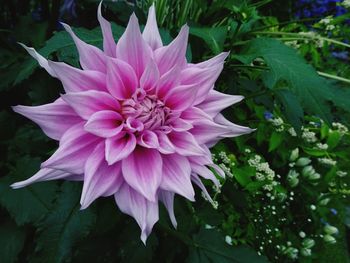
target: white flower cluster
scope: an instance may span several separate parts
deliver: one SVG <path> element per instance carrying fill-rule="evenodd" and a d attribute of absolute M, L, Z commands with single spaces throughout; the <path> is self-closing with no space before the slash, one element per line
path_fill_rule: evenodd
<path fill-rule="evenodd" d="M 332 125 L 332 127 L 342 135 L 345 135 L 349 131 L 347 127 L 341 123 L 337 122 L 333 122 Z"/>
<path fill-rule="evenodd" d="M 248 160 L 248 164 L 256 169 L 256 173 L 255 176 L 258 181 L 262 181 L 267 180 L 271 182 L 271 184 L 267 184 L 263 186 L 263 189 L 268 191 L 272 191 L 274 186 L 278 183 L 272 180 L 276 177 L 276 175 L 274 171 L 269 166 L 268 162 L 262 162 L 262 158 L 258 155 L 254 155 L 254 157 L 249 159 Z"/>
<path fill-rule="evenodd" d="M 323 150 L 327 150 L 328 149 L 328 145 L 327 144 L 317 143 L 316 146 L 317 149 Z"/>
<path fill-rule="evenodd" d="M 326 165 L 327 165 L 331 166 L 336 165 L 337 161 L 336 161 L 332 159 L 328 158 L 324 157 L 326 158 L 318 158 L 319 163 Z"/>
<path fill-rule="evenodd" d="M 308 31 L 310 32 L 302 32 L 298 33 L 302 36 L 303 36 L 307 37 L 314 41 L 316 46 L 320 48 L 323 47 L 324 43 L 324 42 L 317 33 L 313 31 Z M 307 40 L 304 40 L 304 43 L 307 44 L 309 43 L 309 40 L 305 39 Z"/>
<path fill-rule="evenodd" d="M 283 125 L 284 123 L 282 118 L 278 117 L 276 118 L 272 118 L 268 120 L 268 121 L 272 123 L 272 125 L 276 127 L 276 131 L 279 132 L 280 132 L 284 131 L 284 127 Z"/>
<path fill-rule="evenodd" d="M 311 131 L 307 128 L 302 128 L 302 137 L 305 141 L 309 143 L 313 143 L 317 141 L 316 133 L 315 133 Z"/>
<path fill-rule="evenodd" d="M 327 16 L 329 17 L 324 18 L 319 21 L 319 23 L 325 26 L 325 30 L 328 31 L 333 31 L 335 29 L 335 25 L 331 24 L 331 23 L 333 19 L 333 17 L 331 16 Z"/>
<path fill-rule="evenodd" d="M 341 4 L 342 6 L 346 8 L 350 8 L 350 0 L 344 0 Z"/>
<path fill-rule="evenodd" d="M 288 130 L 288 132 L 292 137 L 296 137 L 297 135 L 297 134 L 294 128 L 292 127 L 291 126 Z"/>
<path fill-rule="evenodd" d="M 347 174 L 347 172 L 339 170 L 339 171 L 336 172 L 336 175 L 340 177 L 345 177 Z"/>

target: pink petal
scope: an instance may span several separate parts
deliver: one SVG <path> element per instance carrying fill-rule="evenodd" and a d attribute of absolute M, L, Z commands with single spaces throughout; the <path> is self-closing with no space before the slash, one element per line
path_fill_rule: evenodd
<path fill-rule="evenodd" d="M 221 93 L 215 90 L 211 90 L 205 100 L 196 106 L 204 111 L 212 117 L 214 117 L 220 112 L 224 109 L 240 101 L 244 98 L 243 96 L 231 95 Z"/>
<path fill-rule="evenodd" d="M 178 118 L 174 120 L 168 125 L 175 131 L 179 131 L 177 132 L 185 131 L 189 130 L 193 128 L 193 125 L 188 121 L 184 120 L 180 118 Z"/>
<path fill-rule="evenodd" d="M 127 131 L 134 132 L 141 132 L 144 128 L 144 124 L 139 120 L 132 117 L 128 117 L 125 124 L 125 128 Z"/>
<path fill-rule="evenodd" d="M 107 110 L 105 111 L 100 111 L 93 114 L 85 125 L 85 130 L 97 136 L 103 137 L 106 138 L 114 136 L 121 132 L 123 128 L 123 117 L 118 113 L 114 111 Z"/>
<path fill-rule="evenodd" d="M 124 183 L 119 190 L 115 195 L 115 199 L 118 206 L 121 211 L 133 217 L 137 222 L 141 229 L 141 239 L 146 245 L 146 240 L 149 235 L 150 234 L 154 224 L 159 220 L 158 202 L 151 202 L 146 199 L 140 194 L 129 186 L 128 184 Z"/>
<path fill-rule="evenodd" d="M 179 79 L 180 68 L 176 66 L 175 66 L 163 75 L 159 80 L 157 87 L 157 94 L 160 99 L 163 99 L 174 87 L 178 86 L 179 82 L 180 82 Z"/>
<path fill-rule="evenodd" d="M 153 3 L 151 7 L 149 9 L 147 21 L 145 27 L 143 31 L 142 36 L 146 43 L 150 46 L 152 50 L 155 50 L 163 46 L 160 34 L 158 28 L 156 18 L 155 8 L 154 3 Z"/>
<path fill-rule="evenodd" d="M 140 87 L 146 91 L 152 91 L 156 86 L 159 80 L 159 72 L 157 66 L 153 60 L 151 58 L 148 63 L 145 70 L 142 75 L 140 81 Z"/>
<path fill-rule="evenodd" d="M 210 116 L 205 112 L 203 110 L 196 107 L 192 107 L 186 110 L 181 113 L 181 118 L 188 121 L 192 123 L 195 121 L 204 119 L 213 120 L 211 116 Z"/>
<path fill-rule="evenodd" d="M 162 47 L 158 48 L 155 52 L 155 59 L 157 63 L 161 75 L 162 75 L 171 69 L 175 66 L 179 66 L 181 69 L 186 63 L 186 56 L 185 58 L 188 38 L 189 30 L 188 25 L 184 25 L 181 29 L 178 35 L 169 45 Z"/>
<path fill-rule="evenodd" d="M 207 199 L 211 204 L 215 204 L 214 203 L 213 199 L 212 199 L 204 185 L 198 176 L 199 175 L 193 174 L 191 176 L 191 180 L 200 188 Z"/>
<path fill-rule="evenodd" d="M 193 163 L 191 163 L 191 166 L 192 172 L 203 177 L 204 178 L 210 180 L 218 187 L 220 186 L 220 183 L 213 173 L 205 166 L 200 165 Z"/>
<path fill-rule="evenodd" d="M 156 202 L 156 194 L 161 181 L 162 175 L 162 160 L 161 156 L 157 150 L 151 149 L 146 148 L 138 146 L 127 158 L 122 160 L 122 169 L 124 178 L 127 183 L 151 202 Z"/>
<path fill-rule="evenodd" d="M 68 65 L 62 62 L 57 62 L 49 61 L 48 63 L 52 70 L 57 74 L 57 78 L 59 78 L 63 85 L 65 90 L 67 93 L 72 92 L 77 92 L 89 90 L 95 90 L 106 91 L 106 74 L 102 73 L 98 71 L 90 70 L 81 70 Z"/>
<path fill-rule="evenodd" d="M 55 71 L 49 66 L 48 61 L 48 60 L 38 53 L 34 48 L 28 47 L 25 45 L 21 43 L 17 43 L 19 44 L 24 48 L 25 48 L 28 53 L 38 62 L 40 66 L 46 70 L 52 77 L 57 77 L 57 75 Z"/>
<path fill-rule="evenodd" d="M 136 146 L 136 140 L 135 135 L 123 132 L 119 134 L 118 135 L 118 136 L 106 139 L 106 141 L 105 158 L 109 165 L 111 165 L 125 158 L 131 154 L 135 148 Z"/>
<path fill-rule="evenodd" d="M 163 203 L 165 206 L 167 210 L 171 221 L 175 229 L 176 227 L 177 229 L 177 223 L 174 212 L 174 194 L 175 193 L 162 190 L 160 190 L 159 193 L 159 198 Z"/>
<path fill-rule="evenodd" d="M 80 203 L 83 209 L 87 208 L 91 203 L 99 197 L 113 195 L 118 191 L 124 180 L 121 173 L 121 166 L 119 162 L 113 165 L 108 165 L 104 158 L 105 154 L 105 146 L 103 141 L 97 145 L 95 149 L 92 153 L 88 158 L 85 165 L 84 180 L 83 188 Z"/>
<path fill-rule="evenodd" d="M 18 182 L 11 185 L 12 188 L 15 189 L 21 188 L 37 182 L 54 180 L 61 179 L 68 179 L 66 178 L 71 176 L 73 175 L 64 171 L 44 168 L 40 170 L 34 175 L 28 179 L 23 181 Z M 74 176 L 79 177 L 79 174 Z"/>
<path fill-rule="evenodd" d="M 207 68 L 220 64 L 224 63 L 225 59 L 228 57 L 229 53 L 230 52 L 222 52 L 216 56 L 206 61 L 199 63 L 195 64 L 191 64 L 191 66 L 201 68 Z"/>
<path fill-rule="evenodd" d="M 135 92 L 138 85 L 138 81 L 134 71 L 132 67 L 127 63 L 121 60 L 117 59 L 108 59 L 107 76 L 107 88 L 111 94 L 115 97 L 119 99 L 126 99 L 131 97 Z"/>
<path fill-rule="evenodd" d="M 103 36 L 103 49 L 106 55 L 113 57 L 116 57 L 116 44 L 114 40 L 113 35 L 111 28 L 111 24 L 102 16 L 101 9 L 102 5 L 102 1 L 101 1 L 98 7 L 98 12 L 97 14 L 98 20 L 100 24 Z"/>
<path fill-rule="evenodd" d="M 192 134 L 188 132 L 172 132 L 168 134 L 170 140 L 174 146 L 177 153 L 181 155 L 187 156 L 196 155 L 201 155 L 205 154 L 204 150 L 201 148 Z"/>
<path fill-rule="evenodd" d="M 117 46 L 117 57 L 131 65 L 135 72 L 138 79 L 141 77 L 148 62 L 151 57 L 152 51 L 151 49 L 142 37 L 139 27 L 138 21 L 135 15 L 136 14 L 132 14 L 129 21 L 128 25 L 124 33 L 119 40 Z"/>
<path fill-rule="evenodd" d="M 61 96 L 65 102 L 66 102 L 73 108 L 76 113 L 84 119 L 87 120 L 89 119 L 91 115 L 98 111 L 105 110 L 119 110 L 120 108 L 119 102 L 109 94 L 105 92 L 99 91 L 89 90 L 89 91 L 69 93 Z"/>
<path fill-rule="evenodd" d="M 38 124 L 45 134 L 51 138 L 57 140 L 59 140 L 66 131 L 72 126 L 82 121 L 82 120 L 66 102 L 65 102 L 60 98 L 55 101 L 55 102 L 44 105 L 38 106 L 21 106 L 21 105 L 13 107 L 14 111 L 28 118 Z"/>
<path fill-rule="evenodd" d="M 74 33 L 68 24 L 61 23 L 65 29 L 70 35 L 75 43 L 79 53 L 79 57 L 81 66 L 84 70 L 92 70 L 99 71 L 105 73 L 106 71 L 106 56 L 101 50 L 94 46 L 86 43 L 78 38 Z"/>
<path fill-rule="evenodd" d="M 156 134 L 154 132 L 147 130 L 145 130 L 140 136 L 138 142 L 139 145 L 148 148 L 158 148 L 159 146 L 158 138 Z"/>
<path fill-rule="evenodd" d="M 83 127 L 84 123 L 83 121 L 67 130 L 65 134 L 61 138 L 59 147 L 53 155 L 46 161 L 42 164 L 42 168 L 50 168 L 57 169 L 65 171 L 69 173 L 78 174 L 82 174 L 84 171 L 84 166 L 86 161 L 95 148 L 97 144 L 101 141 L 100 138 L 90 134 L 85 131 Z"/>
<path fill-rule="evenodd" d="M 226 132 L 223 136 L 222 134 L 222 138 L 227 137 L 236 137 L 244 134 L 248 134 L 256 130 L 248 127 L 237 125 L 227 120 L 222 114 L 218 114 L 214 119 L 216 123 L 217 123 L 226 127 Z"/>
<path fill-rule="evenodd" d="M 181 195 L 194 202 L 194 190 L 191 183 L 191 167 L 189 162 L 187 158 L 183 156 L 176 154 L 170 154 L 162 156 L 163 162 L 163 173 L 162 180 L 160 186 L 161 189 L 176 193 Z"/>
<path fill-rule="evenodd" d="M 175 147 L 171 142 L 166 134 L 162 132 L 156 132 L 156 133 L 158 137 L 159 146 L 158 149 L 161 153 L 166 154 L 175 153 Z"/>
<path fill-rule="evenodd" d="M 196 96 L 197 92 L 196 85 L 182 85 L 174 88 L 168 93 L 165 99 L 165 104 L 170 108 L 173 110 L 178 111 L 182 111 L 192 106 L 193 105 L 195 100 L 196 100 Z"/>

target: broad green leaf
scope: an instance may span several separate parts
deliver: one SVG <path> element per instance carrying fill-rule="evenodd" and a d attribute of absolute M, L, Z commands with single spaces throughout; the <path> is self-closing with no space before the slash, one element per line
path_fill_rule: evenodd
<path fill-rule="evenodd" d="M 193 237 L 194 244 L 190 251 L 190 254 L 186 262 L 193 263 L 257 263 L 261 263 L 268 262 L 266 258 L 258 255 L 255 251 L 250 248 L 246 246 L 231 246 L 226 243 L 223 236 L 215 229 L 201 229 L 198 234 Z"/>
<path fill-rule="evenodd" d="M 78 241 L 87 236 L 95 222 L 96 216 L 90 209 L 80 210 L 79 199 L 80 201 L 81 187 L 78 183 L 66 182 L 62 186 L 62 191 L 58 197 L 55 205 L 48 215 L 39 225 L 39 235 L 37 241 L 37 249 L 40 251 L 38 255 L 41 260 L 38 261 L 50 263 L 55 262 L 63 262 L 70 257 L 74 246 Z"/>
<path fill-rule="evenodd" d="M 279 147 L 283 140 L 283 134 L 280 132 L 276 132 L 274 131 L 271 136 L 269 140 L 269 147 L 268 151 L 270 152 L 273 151 Z"/>
<path fill-rule="evenodd" d="M 327 154 L 327 151 L 324 150 L 311 148 L 307 147 L 303 147 L 303 151 L 309 155 L 317 157 L 324 156 Z"/>
<path fill-rule="evenodd" d="M 330 150 L 336 147 L 339 143 L 341 139 L 341 136 L 339 132 L 337 131 L 329 131 L 328 137 L 326 142 Z"/>
<path fill-rule="evenodd" d="M 240 168 L 234 167 L 233 170 L 233 175 L 236 180 L 237 180 L 240 185 L 244 187 L 249 183 L 251 182 L 251 181 L 250 177 L 255 174 L 254 168 L 253 168 L 249 166 L 245 166 L 247 167 Z"/>
<path fill-rule="evenodd" d="M 15 220 L 18 225 L 22 225 L 31 222 L 36 222 L 47 214 L 50 208 L 56 192 L 57 188 L 56 184 L 52 182 L 46 182 L 34 184 L 34 185 L 19 189 L 13 189 L 9 186 L 14 182 L 24 180 L 36 173 L 39 168 L 40 162 L 39 158 L 22 157 L 24 158 L 19 159 L 13 171 L 7 176 L 0 179 L 0 204 L 7 209 L 10 214 Z"/>
<path fill-rule="evenodd" d="M 216 27 L 212 28 L 208 27 L 191 27 L 190 29 L 190 33 L 204 40 L 206 43 L 215 54 L 219 53 L 223 50 L 223 46 L 226 38 L 227 32 L 227 28 L 225 27 Z"/>
<path fill-rule="evenodd" d="M 0 229 L 0 261 L 6 263 L 18 262 L 17 261 L 17 259 L 18 255 L 22 249 L 24 244 L 25 238 L 25 234 L 24 230 L 20 228 L 13 223 L 9 221 L 1 224 Z"/>
<path fill-rule="evenodd" d="M 234 56 L 244 63 L 249 64 L 256 58 L 263 58 L 269 69 L 263 76 L 264 83 L 269 89 L 274 89 L 278 83 L 284 82 L 288 84 L 289 89 L 294 93 L 300 103 L 308 113 L 317 115 L 327 122 L 331 120 L 330 108 L 328 104 L 330 101 L 350 112 L 350 92 L 342 91 L 331 85 L 325 80 L 319 76 L 313 67 L 307 64 L 303 58 L 297 54 L 295 50 L 283 44 L 278 40 L 267 38 L 257 38 L 250 41 L 250 42 L 240 55 Z M 336 94 L 340 92 L 344 95 L 340 100 Z"/>

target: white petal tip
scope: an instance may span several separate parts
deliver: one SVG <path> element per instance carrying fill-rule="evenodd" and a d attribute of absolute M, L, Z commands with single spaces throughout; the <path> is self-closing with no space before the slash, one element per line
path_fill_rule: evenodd
<path fill-rule="evenodd" d="M 27 184 L 23 182 L 16 182 L 18 183 L 14 183 L 9 186 L 13 189 L 18 189 L 26 186 Z"/>

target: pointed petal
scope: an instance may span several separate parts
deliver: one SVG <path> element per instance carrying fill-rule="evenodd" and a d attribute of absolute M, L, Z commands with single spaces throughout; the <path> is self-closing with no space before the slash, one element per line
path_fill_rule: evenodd
<path fill-rule="evenodd" d="M 152 5 L 149 9 L 147 21 L 144 29 L 142 34 L 143 38 L 146 42 L 150 46 L 152 50 L 155 50 L 163 46 L 163 45 L 159 31 L 157 24 L 156 18 L 155 7 L 153 3 Z"/>
<path fill-rule="evenodd" d="M 152 131 L 148 130 L 145 130 L 140 136 L 138 140 L 138 144 L 144 147 L 149 148 L 158 148 L 159 146 L 158 138 L 156 134 Z"/>
<path fill-rule="evenodd" d="M 70 35 L 75 43 L 76 46 L 78 50 L 81 67 L 85 70 L 85 69 L 99 71 L 105 73 L 106 71 L 106 56 L 101 50 L 94 46 L 86 43 L 78 38 L 72 30 L 69 25 L 62 23 L 61 23 L 65 29 Z"/>
<path fill-rule="evenodd" d="M 186 51 L 188 39 L 189 29 L 187 25 L 184 25 L 181 29 L 178 35 L 169 45 L 159 48 L 155 52 L 155 59 L 157 63 L 161 75 L 162 75 L 171 69 L 176 65 L 182 68 L 186 63 Z"/>
<path fill-rule="evenodd" d="M 123 117 L 118 113 L 114 111 L 107 110 L 105 111 L 101 111 L 97 112 L 92 115 L 91 116 L 85 125 L 85 130 L 97 136 L 98 136 L 106 138 L 114 136 L 121 132 L 123 128 Z"/>
<path fill-rule="evenodd" d="M 163 203 L 165 206 L 167 210 L 171 221 L 175 229 L 176 227 L 177 229 L 177 223 L 174 212 L 174 195 L 176 195 L 172 192 L 164 191 L 165 190 L 160 190 L 159 193 L 159 198 Z"/>
<path fill-rule="evenodd" d="M 84 119 L 87 120 L 89 119 L 91 115 L 98 111 L 105 110 L 119 110 L 120 108 L 118 101 L 109 94 L 105 92 L 89 90 L 89 91 L 70 93 L 61 96 L 63 100 L 69 104 L 73 108 L 76 113 Z"/>
<path fill-rule="evenodd" d="M 57 75 L 57 77 L 62 83 L 66 92 L 77 92 L 89 90 L 94 90 L 107 91 L 106 84 L 106 74 L 102 73 L 98 71 L 90 70 L 81 70 L 68 65 L 62 62 L 57 62 L 49 61 L 48 63 L 51 68 Z"/>
<path fill-rule="evenodd" d="M 182 111 L 192 106 L 193 105 L 195 100 L 196 100 L 196 96 L 197 92 L 196 85 L 182 85 L 174 88 L 168 93 L 165 99 L 165 103 L 170 109 L 178 111 Z"/>
<path fill-rule="evenodd" d="M 133 152 L 136 146 L 136 140 L 135 135 L 123 132 L 119 134 L 118 135 L 118 136 L 106 139 L 106 143 L 105 158 L 109 165 L 111 165 L 129 156 L 129 154 Z"/>
<path fill-rule="evenodd" d="M 244 97 L 242 96 L 234 95 L 230 95 L 219 92 L 215 90 L 211 90 L 205 100 L 196 106 L 204 111 L 212 117 L 214 117 L 224 109 L 244 99 Z"/>
<path fill-rule="evenodd" d="M 198 176 L 199 175 L 193 174 L 191 176 L 191 180 L 200 188 L 208 201 L 212 204 L 214 204 L 214 203 L 213 199 L 212 199 L 204 185 Z"/>
<path fill-rule="evenodd" d="M 133 217 L 137 222 L 141 229 L 141 239 L 145 244 L 147 238 L 151 231 L 154 225 L 159 219 L 158 202 L 151 202 L 146 199 L 140 194 L 129 186 L 128 184 L 124 183 L 119 190 L 115 195 L 115 199 L 118 206 L 121 211 Z"/>
<path fill-rule="evenodd" d="M 202 155 L 205 154 L 204 150 L 201 148 L 192 134 L 188 132 L 172 132 L 168 134 L 170 140 L 174 146 L 177 153 L 184 156 L 198 155 Z"/>
<path fill-rule="evenodd" d="M 220 186 L 220 182 L 219 181 L 211 171 L 205 166 L 200 165 L 193 163 L 191 163 L 191 166 L 192 172 L 206 179 L 210 180 L 214 183 L 216 187 L 218 187 Z"/>
<path fill-rule="evenodd" d="M 191 183 L 191 167 L 189 162 L 187 158 L 183 156 L 176 154 L 170 154 L 168 155 L 162 155 L 163 163 L 163 173 L 162 180 L 160 186 L 161 189 L 176 193 L 183 196 L 188 199 L 194 202 L 194 191 L 193 187 Z"/>
<path fill-rule="evenodd" d="M 25 48 L 28 53 L 38 62 L 40 66 L 46 70 L 52 77 L 57 77 L 57 75 L 51 67 L 49 66 L 48 61 L 48 60 L 38 53 L 34 48 L 28 47 L 25 45 L 21 43 L 17 43 L 19 44 L 24 48 Z"/>
<path fill-rule="evenodd" d="M 102 15 L 101 9 L 102 5 L 102 1 L 101 1 L 98 7 L 98 15 L 97 13 L 98 20 L 100 24 L 103 36 L 103 49 L 106 55 L 113 57 L 116 57 L 116 45 L 111 28 L 111 25 Z"/>
<path fill-rule="evenodd" d="M 159 80 L 159 71 L 155 63 L 151 58 L 148 63 L 145 70 L 142 75 L 141 79 L 140 80 L 140 87 L 146 91 L 152 91 L 156 86 Z"/>
<path fill-rule="evenodd" d="M 66 131 L 72 126 L 82 121 L 82 120 L 66 102 L 65 102 L 60 98 L 55 101 L 55 102 L 39 106 L 22 106 L 20 105 L 12 107 L 14 111 L 28 118 L 38 124 L 45 134 L 51 138 L 57 140 L 59 140 Z"/>
<path fill-rule="evenodd" d="M 222 114 L 218 114 L 215 118 L 214 121 L 220 125 L 226 126 L 227 130 L 227 131 L 223 136 L 222 134 L 222 138 L 227 137 L 236 137 L 244 134 L 248 134 L 256 130 L 248 127 L 238 125 L 231 122 L 225 118 Z"/>
<path fill-rule="evenodd" d="M 108 165 L 104 158 L 105 154 L 105 146 L 104 142 L 100 142 L 96 147 L 92 153 L 88 158 L 85 165 L 84 174 L 84 181 L 81 199 L 80 199 L 81 209 L 85 209 L 95 200 L 99 197 L 113 195 L 118 191 L 124 180 L 121 173 L 121 166 L 119 162 L 113 165 Z"/>
<path fill-rule="evenodd" d="M 195 64 L 191 64 L 191 66 L 202 68 L 207 68 L 220 64 L 224 63 L 225 59 L 228 57 L 229 53 L 230 52 L 222 52 L 216 56 L 206 61 L 199 63 Z"/>
<path fill-rule="evenodd" d="M 185 131 L 189 130 L 193 128 L 193 126 L 190 122 L 180 118 L 178 118 L 174 120 L 168 125 L 175 131 L 179 131 L 177 132 Z"/>
<path fill-rule="evenodd" d="M 162 99 L 175 87 L 180 83 L 179 77 L 180 69 L 178 66 L 175 66 L 163 75 L 161 77 L 157 85 L 157 93 L 158 97 Z"/>
<path fill-rule="evenodd" d="M 125 99 L 129 98 L 133 95 L 136 90 L 138 86 L 138 80 L 136 75 L 132 67 L 127 63 L 119 59 L 108 59 L 107 74 L 107 88 L 110 93 L 115 97 L 119 99 Z"/>
<path fill-rule="evenodd" d="M 139 27 L 138 21 L 135 15 L 136 14 L 132 14 L 126 29 L 124 33 L 119 40 L 117 46 L 117 57 L 122 60 L 128 63 L 134 70 L 136 74 L 138 79 L 141 77 L 148 62 L 151 57 L 152 51 L 151 49 L 142 37 Z"/>
<path fill-rule="evenodd" d="M 88 133 L 84 130 L 84 121 L 67 130 L 65 134 L 61 138 L 59 147 L 53 155 L 46 161 L 40 166 L 43 168 L 50 168 L 62 170 L 70 173 L 77 174 L 82 174 L 84 171 L 84 166 L 86 161 L 97 145 L 101 140 L 100 138 L 95 136 Z"/>
<path fill-rule="evenodd" d="M 122 163 L 122 167 L 123 175 L 125 180 L 130 186 L 136 190 L 151 202 L 156 202 L 156 194 L 161 181 L 162 175 L 162 160 L 161 156 L 157 150 L 151 149 L 146 148 L 138 146 L 127 158 L 123 159 Z"/>
<path fill-rule="evenodd" d="M 44 168 L 40 170 L 34 175 L 28 179 L 23 181 L 17 182 L 11 185 L 12 188 L 15 189 L 21 188 L 37 182 L 54 180 L 61 179 L 65 179 L 73 175 L 64 171 Z M 79 177 L 79 174 L 75 176 Z"/>
<path fill-rule="evenodd" d="M 171 142 L 166 134 L 162 132 L 156 132 L 156 133 L 158 137 L 159 147 L 158 149 L 161 153 L 166 154 L 175 153 L 175 147 Z"/>

